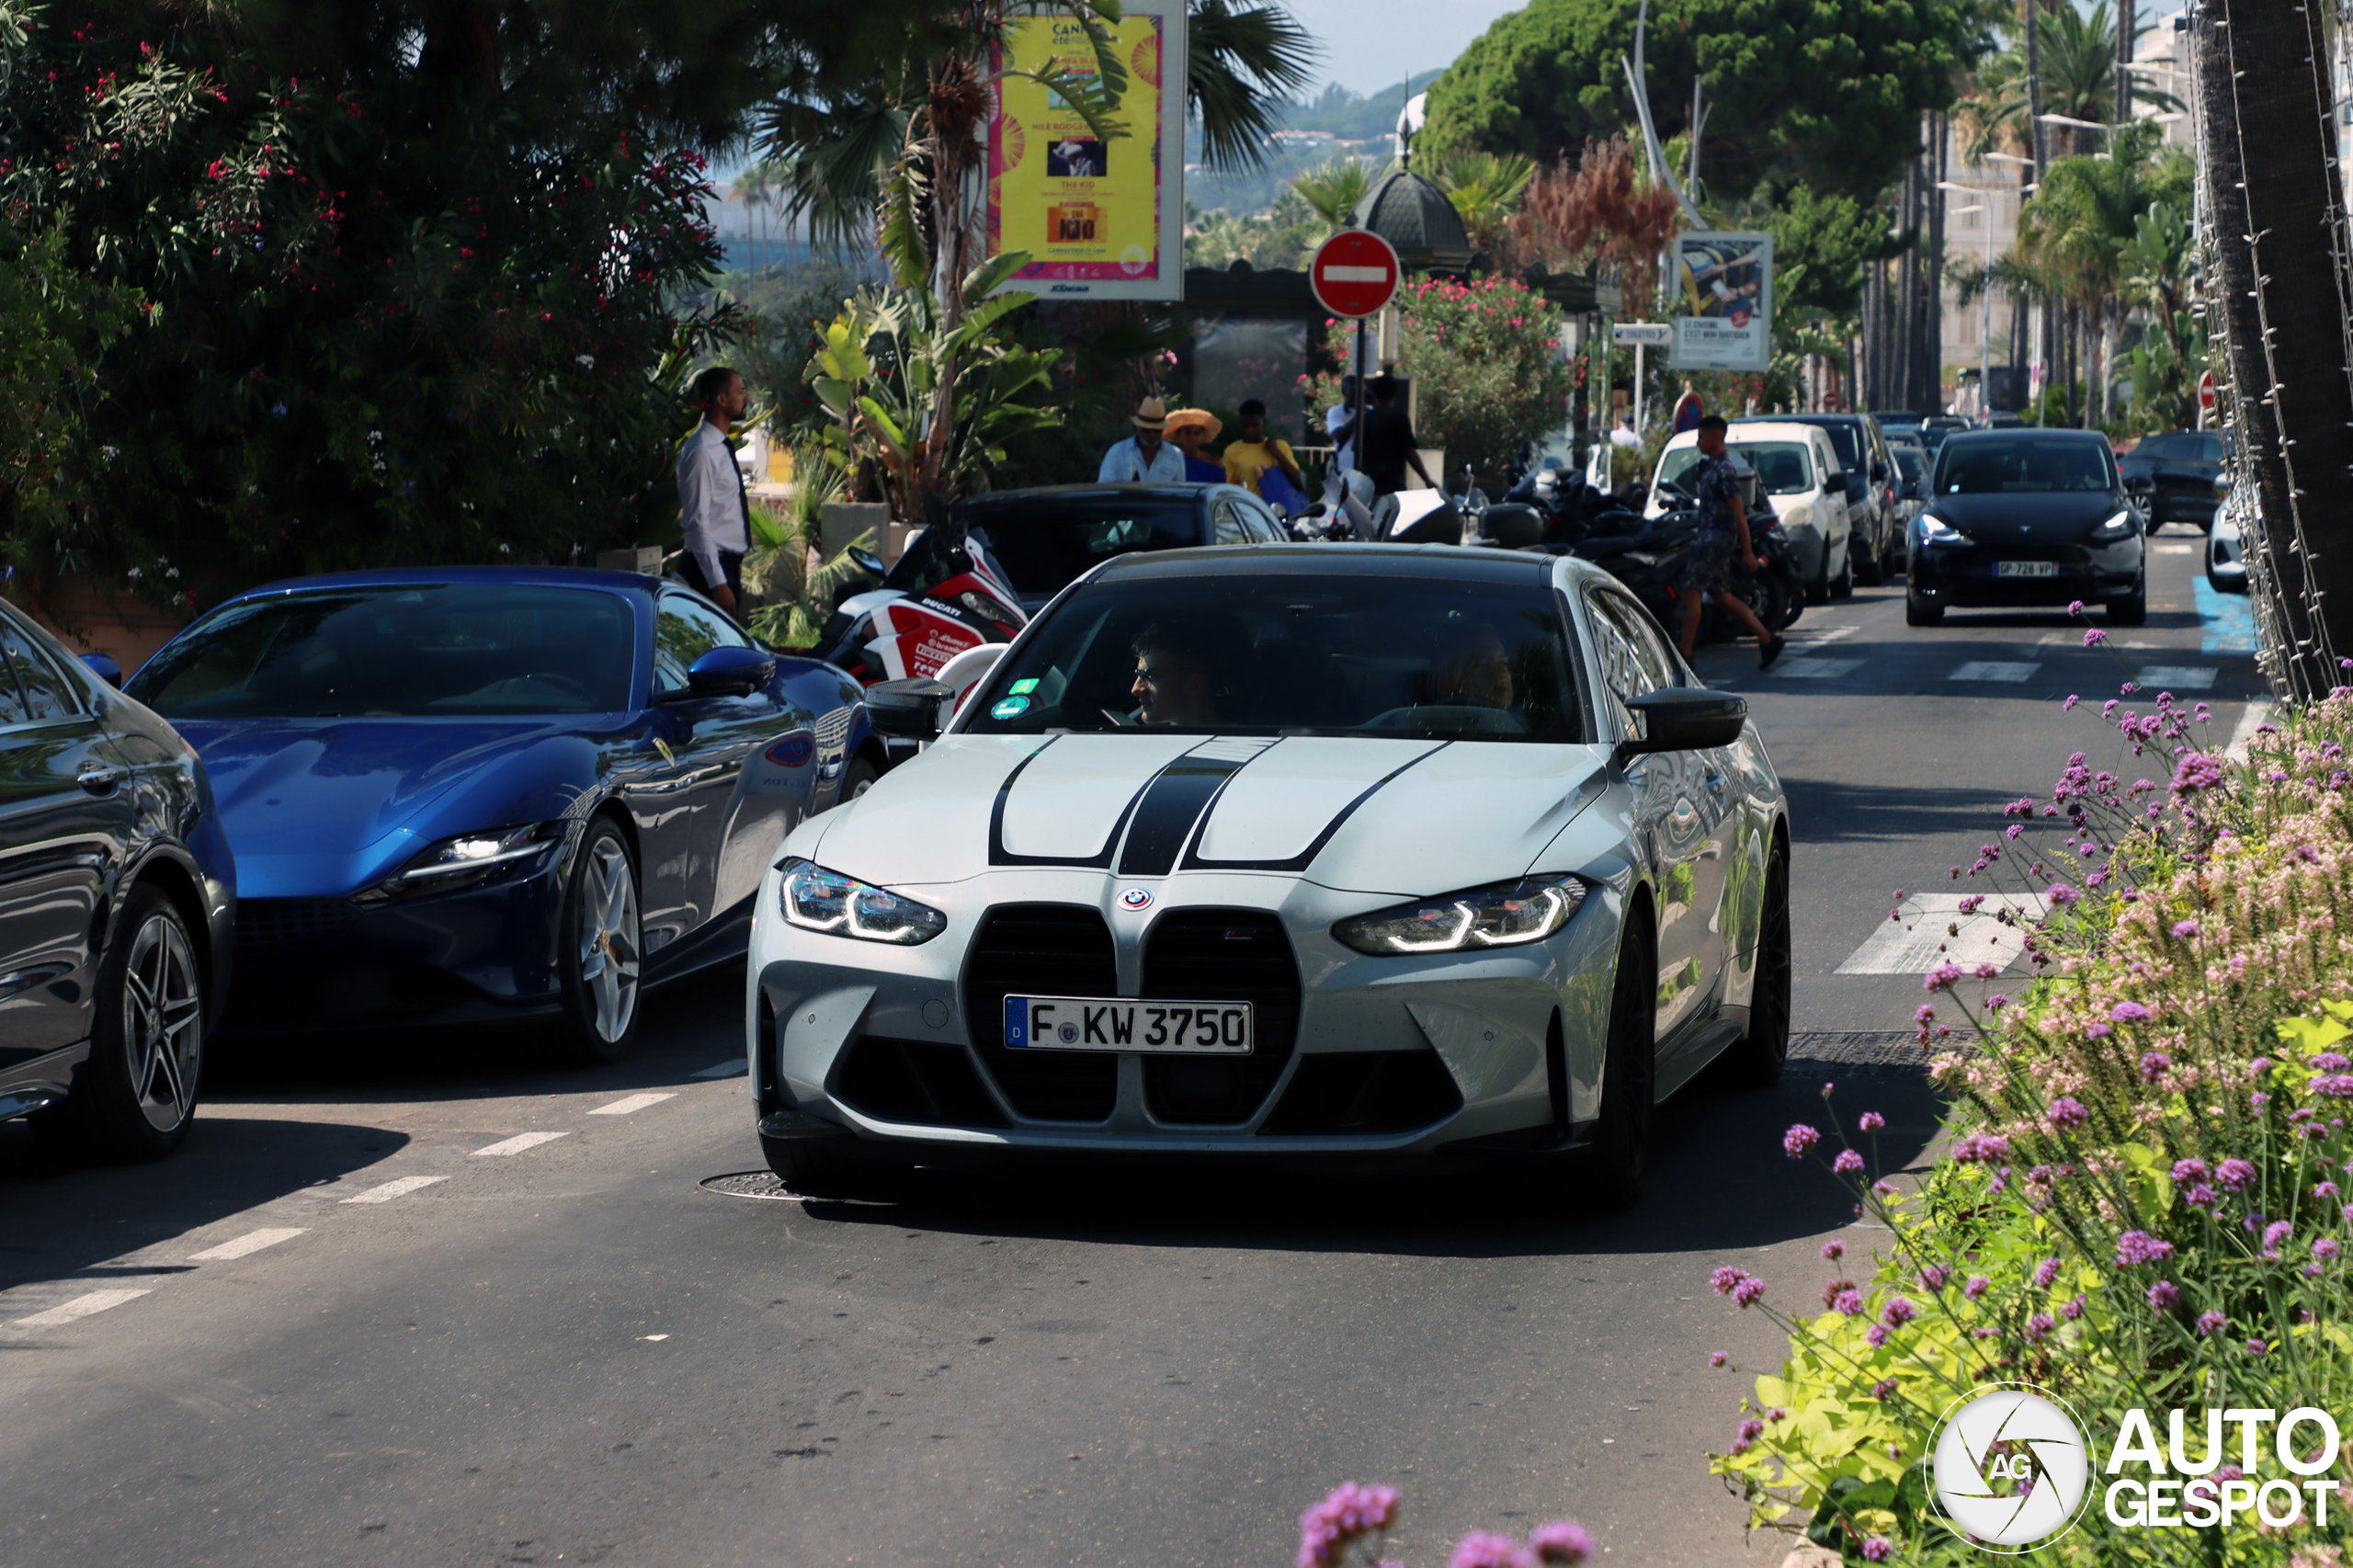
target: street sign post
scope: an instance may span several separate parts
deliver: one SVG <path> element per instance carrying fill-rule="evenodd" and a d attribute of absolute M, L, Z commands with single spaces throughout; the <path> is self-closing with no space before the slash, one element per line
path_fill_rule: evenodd
<path fill-rule="evenodd" d="M 1336 316 L 1356 320 L 1356 389 L 1349 428 L 1349 442 L 1360 466 L 1362 452 L 1360 435 L 1365 403 L 1366 321 L 1393 300 L 1403 273 L 1396 252 L 1385 238 L 1367 230 L 1345 229 L 1332 235 L 1317 249 L 1310 267 L 1310 285 L 1319 301 Z"/>
<path fill-rule="evenodd" d="M 1672 344 L 1675 330 L 1670 323 L 1618 323 L 1611 325 L 1611 340 L 1615 347 L 1632 347 L 1635 354 L 1632 413 L 1636 433 L 1640 434 L 1645 427 L 1646 350 L 1653 347 L 1666 347 Z"/>

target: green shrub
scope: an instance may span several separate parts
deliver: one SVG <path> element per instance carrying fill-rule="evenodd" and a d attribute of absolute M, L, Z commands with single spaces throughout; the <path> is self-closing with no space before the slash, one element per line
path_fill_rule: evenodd
<path fill-rule="evenodd" d="M 2148 1411 L 2163 1444 L 2168 1410 L 2188 1410 L 2190 1455 L 2201 1450 L 2207 1410 L 2345 1412 L 2353 1400 L 2353 1338 L 2346 1327 L 2347 1220 L 2340 1190 L 2352 1153 L 2353 1062 L 2342 1048 L 2353 1028 L 2353 687 L 2294 715 L 2233 763 L 2210 747 L 2204 705 L 2188 710 L 2162 693 L 2151 707 L 2130 686 L 2103 713 L 2121 736 L 2107 768 L 2075 756 L 2046 801 L 2013 801 L 2006 833 L 1953 877 L 2007 885 L 1984 902 L 2019 927 L 2035 977 L 2016 1002 L 1999 994 L 2024 977 L 1939 965 L 1915 1021 L 1936 1080 L 1954 1099 L 1950 1143 L 1913 1193 L 1870 1178 L 1876 1161 L 1842 1148 L 1833 1164 L 1888 1239 L 1873 1258 L 1849 1265 L 1834 1241 L 1821 1312 L 1783 1308 L 1745 1270 L 1719 1269 L 1716 1289 L 1777 1316 L 1791 1340 L 1781 1374 L 1756 1380 L 1753 1409 L 1715 1468 L 1753 1502 L 1756 1523 L 1802 1530 L 1851 1562 L 1979 1562 L 1984 1555 L 1937 1519 L 1924 1465 L 1941 1415 L 1973 1386 L 2010 1380 L 2052 1391 L 2088 1419 L 2092 1491 L 2079 1527 L 2031 1551 L 2035 1562 L 2333 1564 L 2347 1534 L 2341 1492 L 2321 1528 L 2309 1506 L 2293 1525 L 2126 1529 L 2103 1518 L 2106 1464 L 2128 1411 Z M 1812 1127 L 1784 1135 L 1792 1158 L 1829 1154 Z M 2265 1434 L 2253 1479 L 2288 1479 Z M 2328 1479 L 2353 1480 L 2342 1449 Z M 2229 1465 L 2192 1489 L 2241 1478 Z"/>

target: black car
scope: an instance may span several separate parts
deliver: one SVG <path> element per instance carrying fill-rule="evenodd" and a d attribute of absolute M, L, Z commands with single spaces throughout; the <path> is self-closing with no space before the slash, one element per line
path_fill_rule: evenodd
<path fill-rule="evenodd" d="M 2211 530 L 2217 504 L 2215 482 L 2227 470 L 2235 451 L 2231 435 L 2222 431 L 2176 431 L 2146 437 L 2118 460 L 2126 487 L 2143 497 L 2152 532 L 2171 521 Z"/>
<path fill-rule="evenodd" d="M 1871 415 L 1815 413 L 1761 415 L 1731 422 L 1734 425 L 1756 422 L 1813 425 L 1825 429 L 1847 474 L 1848 510 L 1853 537 L 1849 550 L 1858 579 L 1868 586 L 1884 582 L 1904 558 L 1904 536 L 1897 521 L 1896 468 L 1878 419 Z"/>
<path fill-rule="evenodd" d="M 1931 474 L 1927 506 L 1910 524 L 1906 619 L 1912 626 L 1939 625 L 1949 606 L 2018 607 L 2099 602 L 2112 625 L 2141 626 L 2146 615 L 2145 543 L 2142 520 L 2126 492 L 2108 439 L 2100 432 L 2038 428 L 1956 433 L 1945 441 Z"/>
<path fill-rule="evenodd" d="M 205 1040 L 226 996 L 233 954 L 236 878 L 204 766 L 165 722 L 119 692 L 14 608 L 0 604 L 0 1119 L 29 1115 L 40 1142 L 64 1154 L 152 1159 L 170 1153 L 186 1138 L 201 1090 Z"/>
<path fill-rule="evenodd" d="M 988 493 L 958 504 L 949 535 L 935 539 L 931 530 L 917 538 L 886 576 L 884 587 L 920 595 L 961 569 L 951 560 L 955 540 L 967 530 L 979 534 L 995 562 L 1005 571 L 1025 610 L 1034 613 L 1074 580 L 1101 562 L 1129 552 L 1238 543 L 1285 542 L 1291 537 L 1264 500 L 1236 484 L 1059 485 Z"/>

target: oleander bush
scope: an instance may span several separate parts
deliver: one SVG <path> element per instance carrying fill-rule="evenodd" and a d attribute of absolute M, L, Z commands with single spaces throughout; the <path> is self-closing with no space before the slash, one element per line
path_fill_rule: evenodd
<path fill-rule="evenodd" d="M 2025 1554 L 2038 1562 L 2340 1564 L 2353 1494 L 2324 1491 L 2353 1475 L 2320 1423 L 2239 1422 L 2235 1413 L 2316 1410 L 2342 1419 L 2353 1404 L 2343 1184 L 2353 1149 L 2353 687 L 2262 728 L 2242 761 L 2223 756 L 2205 710 L 2127 687 L 2102 712 L 2115 737 L 2104 764 L 2075 754 L 2045 801 L 2012 801 L 2004 829 L 1950 879 L 1970 885 L 1963 918 L 1993 916 L 2018 928 L 2031 976 L 1940 963 L 1914 1021 L 1951 1111 L 1939 1155 L 1917 1184 L 1902 1189 L 1878 1172 L 1875 1112 L 1848 1116 L 1825 1085 L 1823 1124 L 1790 1127 L 1783 1153 L 1824 1163 L 1855 1190 L 1860 1228 L 1822 1248 L 1829 1277 L 1819 1293 L 1730 1267 L 1716 1270 L 1714 1289 L 1787 1327 L 1789 1358 L 1778 1375 L 1757 1378 L 1733 1441 L 1712 1465 L 1752 1503 L 1754 1524 L 1795 1531 L 1854 1562 L 1983 1562 L 1985 1553 L 1942 1522 L 1924 1464 L 1945 1412 L 1979 1384 L 2023 1381 L 2059 1395 L 2082 1419 L 2091 1453 L 2088 1500 L 2075 1528 Z M 2166 1528 L 2110 1522 L 2108 1487 L 2156 1472 L 2168 1486 Z M 2304 1504 L 2285 1526 L 2231 1504 L 2285 1480 Z M 2138 1437 L 2133 1410 L 2153 1423 L 2143 1455 L 2111 1474 L 2111 1450 Z M 2186 1411 L 2185 1446 L 2169 1449 L 2168 1412 Z M 2128 1521 L 2143 1494 L 2128 1489 L 2118 1506 Z M 2029 1490 L 2041 1471 L 2023 1462 L 2015 1484 Z M 2273 1488 L 2271 1517 L 2288 1515 L 2288 1494 Z"/>

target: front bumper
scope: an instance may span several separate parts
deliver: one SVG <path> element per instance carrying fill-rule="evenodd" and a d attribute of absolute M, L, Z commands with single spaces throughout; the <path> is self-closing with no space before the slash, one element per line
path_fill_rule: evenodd
<path fill-rule="evenodd" d="M 2109 544 L 2028 545 L 2007 547 L 1973 541 L 1945 545 L 1915 540 L 1907 562 L 1907 589 L 1927 601 L 1961 607 L 2038 607 L 2082 600 L 2096 603 L 2143 592 L 2145 551 L 2138 535 Z M 2050 562 L 2055 569 L 2053 575 L 2038 577 L 1997 577 L 1998 561 Z"/>
<path fill-rule="evenodd" d="M 1430 1153 L 1464 1141 L 1568 1130 L 1554 1108 L 1554 1076 L 1564 1081 L 1570 1126 L 1597 1109 L 1600 1054 L 1618 930 L 1618 894 L 1598 887 L 1560 934 L 1528 947 L 1420 959 L 1367 958 L 1331 938 L 1332 923 L 1396 900 L 1336 892 L 1284 876 L 1191 874 L 1160 885 L 1147 912 L 1120 909 L 1114 882 L 1097 870 L 998 871 L 962 884 L 896 889 L 949 913 L 949 929 L 931 943 L 906 949 L 793 929 L 775 915 L 775 873 L 760 892 L 747 983 L 747 1051 L 758 1116 L 804 1135 L 832 1128 L 870 1143 L 946 1153 L 997 1151 L 1270 1155 Z M 1176 1058 L 1133 1051 L 1008 1051 L 1000 1042 L 1003 994 L 1214 998 L 1221 991 L 1258 1006 L 1260 1047 L 1252 1059 Z M 1185 968 L 1168 957 L 1219 926 L 1279 934 L 1296 997 L 1288 1031 L 1273 966 Z M 1033 986 L 1003 960 L 1012 913 L 1047 908 L 1063 926 Z M 1087 943 L 1096 920 L 1105 933 L 1106 989 L 1071 989 L 1075 970 L 1051 966 Z M 1230 1070 L 1229 1093 L 1207 1082 Z"/>
<path fill-rule="evenodd" d="M 573 843 L 569 838 L 499 881 L 445 894 L 367 905 L 347 897 L 244 899 L 237 905 L 237 985 L 222 1025 L 228 1031 L 266 1033 L 494 1021 L 553 1012 L 561 996 L 557 932 Z"/>

